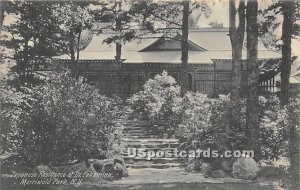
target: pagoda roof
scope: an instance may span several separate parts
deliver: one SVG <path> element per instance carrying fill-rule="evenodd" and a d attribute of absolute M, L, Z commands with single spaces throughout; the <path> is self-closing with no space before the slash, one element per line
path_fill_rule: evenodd
<path fill-rule="evenodd" d="M 150 34 L 143 36 L 143 39 L 135 39 L 122 45 L 122 55 L 123 63 L 173 63 L 181 64 L 181 52 L 178 46 L 179 41 L 175 39 L 167 40 L 163 38 L 164 34 Z M 203 28 L 205 29 L 189 30 L 189 57 L 188 62 L 192 64 L 196 63 L 205 64 L 212 64 L 214 59 L 232 59 L 231 45 L 229 35 L 228 28 L 221 29 Z M 112 35 L 110 34 L 93 34 L 93 37 L 90 43 L 84 50 L 80 52 L 80 60 L 115 60 L 115 44 L 107 44 L 103 41 Z M 281 58 L 280 54 L 266 48 L 259 39 L 258 48 L 258 59 Z M 70 57 L 66 55 L 57 56 L 58 59 L 70 59 Z M 246 59 L 246 47 L 243 47 L 243 59 Z"/>

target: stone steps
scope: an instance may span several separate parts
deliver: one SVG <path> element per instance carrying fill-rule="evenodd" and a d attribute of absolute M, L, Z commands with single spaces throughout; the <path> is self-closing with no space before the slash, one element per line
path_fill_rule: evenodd
<path fill-rule="evenodd" d="M 127 162 L 133 162 L 138 163 L 145 162 L 149 162 L 153 164 L 159 164 L 176 163 L 183 163 L 185 162 L 185 158 L 152 158 L 149 160 L 146 158 L 139 158 L 133 157 L 135 158 L 128 156 L 123 156 L 123 157 L 126 163 Z"/>
<path fill-rule="evenodd" d="M 124 138 L 141 139 L 149 137 L 154 138 L 157 136 L 155 135 L 137 135 L 133 136 L 128 134 L 123 135 Z"/>
<path fill-rule="evenodd" d="M 150 164 L 127 164 L 127 167 L 139 169 L 147 168 L 151 168 L 162 169 L 176 167 L 184 167 L 187 165 L 183 163 L 175 163 L 159 164 L 154 164 L 148 163 Z"/>
<path fill-rule="evenodd" d="M 143 158 L 139 157 L 133 157 L 128 155 L 127 148 L 142 148 L 145 152 L 151 150 L 156 152 L 161 150 L 163 151 L 170 150 L 173 152 L 179 145 L 178 139 L 167 139 L 157 138 L 158 135 L 147 126 L 147 122 L 135 121 L 125 121 L 120 123 L 122 124 L 123 136 L 122 142 L 125 149 L 122 154 L 123 157 L 128 167 L 135 168 L 155 168 L 160 169 L 174 167 L 178 167 L 185 166 L 185 158 L 173 158 L 175 157 L 168 158 L 164 157 L 160 158 L 152 158 L 147 160 L 147 157 Z"/>
<path fill-rule="evenodd" d="M 123 135 L 140 136 L 138 135 L 149 135 L 149 137 L 144 137 L 147 138 L 154 138 L 152 137 L 151 136 L 151 135 L 155 135 L 155 139 L 157 136 L 154 132 L 148 131 L 150 132 L 145 131 L 141 132 L 133 132 L 123 131 Z"/>

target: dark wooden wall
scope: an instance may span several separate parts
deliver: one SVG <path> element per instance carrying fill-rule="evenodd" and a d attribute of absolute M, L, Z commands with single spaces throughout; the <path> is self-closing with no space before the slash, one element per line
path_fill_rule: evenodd
<path fill-rule="evenodd" d="M 153 78 L 156 74 L 160 74 L 165 70 L 178 81 L 180 81 L 180 64 L 158 63 L 144 63 L 140 64 L 134 63 L 123 63 L 122 66 L 115 64 L 114 60 L 103 61 L 99 60 L 79 60 L 80 68 L 80 73 L 90 82 L 99 88 L 103 93 L 108 95 L 117 94 L 125 96 L 135 93 L 141 90 L 143 85 L 148 79 Z M 231 89 L 231 60 L 213 60 L 213 63 L 203 64 L 188 64 L 189 73 L 188 77 L 190 91 L 197 91 L 211 96 L 221 94 L 228 94 Z M 245 85 L 245 74 L 243 77 L 244 81 L 242 85 Z M 60 60 L 60 62 L 66 63 L 69 61 L 64 61 Z M 244 69 L 242 73 L 245 73 Z"/>

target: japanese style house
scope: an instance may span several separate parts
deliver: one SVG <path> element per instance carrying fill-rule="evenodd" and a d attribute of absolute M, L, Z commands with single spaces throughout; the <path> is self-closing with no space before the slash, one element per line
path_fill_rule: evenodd
<path fill-rule="evenodd" d="M 162 35 L 151 36 L 144 39 L 133 40 L 122 45 L 122 63 L 118 65 L 115 61 L 115 44 L 108 45 L 102 41 L 110 36 L 108 34 L 93 34 L 92 40 L 86 48 L 80 52 L 79 66 L 81 75 L 85 76 L 88 80 L 98 86 L 101 90 L 107 94 L 121 94 L 126 95 L 141 91 L 144 82 L 165 70 L 178 81 L 180 80 L 181 70 L 181 44 L 179 40 L 166 38 Z M 230 92 L 231 88 L 231 72 L 232 66 L 231 61 L 232 55 L 231 46 L 228 29 L 220 29 L 206 28 L 204 29 L 191 30 L 189 33 L 188 78 L 189 90 L 196 91 L 210 95 L 223 94 Z M 281 54 L 268 49 L 259 40 L 258 47 L 258 55 L 261 65 L 260 81 L 262 89 L 273 92 L 276 91 L 275 80 L 274 76 L 278 74 L 279 70 L 278 66 L 281 60 Z M 66 54 L 55 58 L 55 60 L 64 63 L 70 63 L 70 58 Z M 242 65 L 242 85 L 246 86 L 246 61 Z M 243 49 L 243 59 L 246 60 L 246 46 Z"/>

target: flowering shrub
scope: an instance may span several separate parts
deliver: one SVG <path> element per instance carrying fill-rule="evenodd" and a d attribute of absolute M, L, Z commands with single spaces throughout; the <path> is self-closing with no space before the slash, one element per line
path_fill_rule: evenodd
<path fill-rule="evenodd" d="M 26 105 L 19 117 L 18 128 L 18 141 L 17 152 L 22 160 L 18 162 L 36 164 L 40 163 L 49 164 L 57 164 L 64 163 L 75 160 L 86 160 L 95 156 L 102 156 L 98 154 L 108 151 L 118 143 L 121 136 L 120 131 L 115 130 L 113 121 L 120 117 L 119 106 L 111 99 L 100 94 L 97 89 L 84 82 L 83 78 L 76 79 L 71 77 L 71 75 L 68 71 L 64 72 L 54 72 L 50 74 L 42 85 L 33 88 L 26 100 Z"/>
<path fill-rule="evenodd" d="M 180 119 L 178 115 L 181 110 L 180 107 L 181 100 L 180 93 L 180 88 L 177 84 L 175 79 L 168 75 L 166 71 L 161 74 L 156 76 L 152 79 L 148 80 L 143 86 L 144 90 L 137 93 L 132 96 L 128 101 L 129 104 L 134 111 L 142 114 L 144 118 L 152 124 L 164 125 L 168 126 L 168 128 L 177 126 Z"/>
<path fill-rule="evenodd" d="M 0 108 L 1 106 L 0 112 L 1 134 L 1 139 L 0 137 L 1 143 L 1 152 L 6 152 L 4 151 L 10 152 L 14 151 L 15 145 L 16 147 L 15 141 L 18 134 L 18 126 L 17 124 L 19 120 L 23 110 L 22 111 L 23 106 L 24 108 L 25 98 L 28 97 L 25 93 L 18 91 L 14 88 L 9 85 L 8 85 L 6 80 L 1 80 L 0 85 Z"/>
<path fill-rule="evenodd" d="M 191 131 L 198 130 L 207 130 L 210 126 L 209 119 L 210 121 L 211 115 L 211 103 L 212 103 L 211 99 L 207 97 L 208 96 L 200 93 L 187 92 L 183 98 L 181 108 L 183 109 L 181 125 L 186 127 L 189 130 L 193 130 Z"/>
<path fill-rule="evenodd" d="M 279 156 L 284 154 L 287 147 L 288 131 L 288 113 L 286 109 L 281 107 L 279 98 L 275 97 L 271 97 L 268 99 L 259 98 L 263 112 L 261 119 L 260 126 L 261 146 L 264 159 L 276 158 L 276 160 Z"/>
<path fill-rule="evenodd" d="M 210 99 L 206 98 L 205 102 L 209 102 L 201 105 L 202 112 L 197 113 L 199 120 L 200 121 L 204 121 L 204 123 L 202 122 L 202 127 L 196 130 L 192 131 L 193 137 L 192 145 L 195 148 L 209 148 L 218 150 L 221 152 L 225 150 L 229 150 L 233 149 L 237 150 L 242 149 L 245 139 L 244 140 L 245 117 L 245 109 L 243 101 L 237 102 L 232 102 L 228 96 L 221 95 L 218 99 Z"/>
<path fill-rule="evenodd" d="M 218 150 L 221 152 L 227 150 L 247 150 L 247 144 L 245 132 L 246 130 L 246 99 L 240 99 L 236 101 L 231 100 L 229 95 L 220 95 L 218 99 L 209 99 L 206 95 L 199 93 L 188 92 L 182 97 L 180 97 L 180 88 L 176 83 L 175 79 L 163 72 L 161 75 L 156 75 L 154 79 L 150 79 L 144 86 L 144 90 L 132 96 L 128 101 L 132 109 L 137 112 L 141 112 L 146 120 L 148 120 L 153 124 L 158 124 L 165 123 L 168 128 L 177 129 L 177 127 L 183 128 L 187 135 L 182 147 L 191 148 L 209 148 Z M 288 135 L 288 126 L 296 122 L 295 114 L 290 115 L 292 109 L 296 110 L 297 101 L 293 101 L 290 106 L 282 107 L 278 98 L 272 96 L 267 98 L 259 96 L 260 114 L 260 131 L 258 135 L 261 137 L 259 142 L 263 158 L 268 159 L 278 158 L 278 156 L 286 153 L 286 147 Z M 173 134 L 176 134 L 176 130 L 172 130 Z"/>

